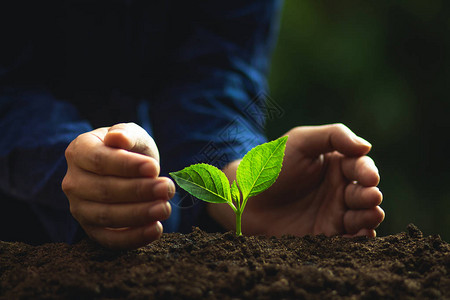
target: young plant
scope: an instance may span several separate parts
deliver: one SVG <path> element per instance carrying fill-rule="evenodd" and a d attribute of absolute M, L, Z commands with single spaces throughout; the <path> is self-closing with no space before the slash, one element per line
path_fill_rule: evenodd
<path fill-rule="evenodd" d="M 269 142 L 265 143 L 255 147 L 246 154 L 241 161 L 238 167 L 236 175 L 236 180 L 230 185 L 226 176 L 222 171 L 215 167 L 204 163 L 191 165 L 180 171 L 170 173 L 170 175 L 180 187 L 199 199 L 211 203 L 226 203 L 232 208 L 236 215 L 236 235 L 242 235 L 241 226 L 241 217 L 247 202 L 250 197 L 257 195 L 269 188 L 276 180 L 281 170 L 287 140 L 288 136 Z"/>

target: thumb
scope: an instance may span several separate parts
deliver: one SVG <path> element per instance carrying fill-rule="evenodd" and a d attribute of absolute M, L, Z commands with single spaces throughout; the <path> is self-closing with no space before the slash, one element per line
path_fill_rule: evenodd
<path fill-rule="evenodd" d="M 354 134 L 348 127 L 342 124 L 329 124 L 331 125 L 313 126 L 296 127 L 287 134 L 295 136 L 293 140 L 298 142 L 297 146 L 298 150 L 303 152 L 312 158 L 328 152 L 337 151 L 348 156 L 361 156 L 366 154 L 370 151 L 371 147 L 370 143 Z"/>
<path fill-rule="evenodd" d="M 152 137 L 141 127 L 134 123 L 121 123 L 110 127 L 104 138 L 104 142 L 106 146 L 122 149 L 141 154 L 149 156 L 155 159 L 159 162 L 159 153 L 156 145 Z"/>

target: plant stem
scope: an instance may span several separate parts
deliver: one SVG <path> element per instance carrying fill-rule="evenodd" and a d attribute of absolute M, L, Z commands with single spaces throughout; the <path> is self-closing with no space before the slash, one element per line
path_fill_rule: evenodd
<path fill-rule="evenodd" d="M 242 211 L 237 211 L 236 214 L 236 235 L 238 236 L 242 235 L 241 226 L 241 221 Z"/>

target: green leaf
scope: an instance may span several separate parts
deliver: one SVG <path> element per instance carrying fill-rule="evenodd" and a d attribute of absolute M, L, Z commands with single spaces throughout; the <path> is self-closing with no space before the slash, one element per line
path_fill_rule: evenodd
<path fill-rule="evenodd" d="M 288 136 L 285 136 L 273 141 L 259 145 L 248 152 L 241 161 L 237 170 L 237 181 L 245 202 L 250 197 L 254 196 L 262 192 L 271 186 L 276 180 L 281 170 L 287 140 Z"/>
<path fill-rule="evenodd" d="M 235 202 L 238 206 L 239 205 L 240 197 L 240 192 L 237 185 L 236 181 L 232 181 L 234 182 L 231 185 L 231 192 L 232 198 Z"/>
<path fill-rule="evenodd" d="M 230 185 L 226 176 L 222 171 L 215 167 L 207 164 L 195 164 L 176 172 L 169 173 L 179 186 L 195 197 L 204 201 L 214 203 L 230 203 L 231 201 Z"/>

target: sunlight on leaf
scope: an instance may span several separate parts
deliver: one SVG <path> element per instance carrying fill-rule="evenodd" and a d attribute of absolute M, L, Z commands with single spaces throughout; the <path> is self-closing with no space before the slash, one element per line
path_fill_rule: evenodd
<path fill-rule="evenodd" d="M 288 136 L 257 146 L 248 152 L 241 161 L 237 170 L 237 181 L 244 199 L 254 196 L 262 192 L 271 186 L 276 180 L 281 170 L 287 140 Z"/>
<path fill-rule="evenodd" d="M 207 164 L 196 164 L 185 168 L 180 171 L 170 173 L 170 176 L 175 180 L 178 185 L 197 198 L 210 203 L 224 203 L 231 202 L 230 184 L 226 176 L 222 171 L 215 167 Z"/>

